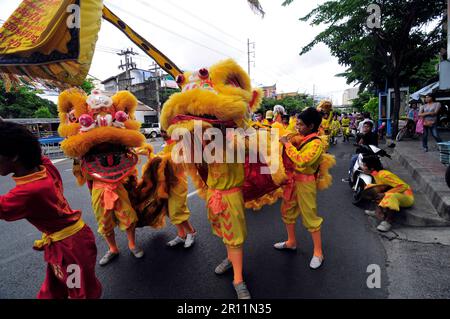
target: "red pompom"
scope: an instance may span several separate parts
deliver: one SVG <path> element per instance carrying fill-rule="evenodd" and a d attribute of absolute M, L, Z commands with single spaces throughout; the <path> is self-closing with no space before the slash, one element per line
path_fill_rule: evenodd
<path fill-rule="evenodd" d="M 116 121 L 120 122 L 124 122 L 128 120 L 129 117 L 128 114 L 123 111 L 118 111 L 117 113 L 116 111 L 115 117 Z"/>
<path fill-rule="evenodd" d="M 84 114 L 79 117 L 79 122 L 83 127 L 87 127 L 91 126 L 94 122 L 94 120 L 91 115 L 85 114 Z"/>

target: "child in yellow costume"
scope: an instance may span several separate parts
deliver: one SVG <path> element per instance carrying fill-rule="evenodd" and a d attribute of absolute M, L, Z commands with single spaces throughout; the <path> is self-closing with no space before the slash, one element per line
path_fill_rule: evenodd
<path fill-rule="evenodd" d="M 414 197 L 413 192 L 410 186 L 393 173 L 384 169 L 379 159 L 375 157 L 363 157 L 363 169 L 366 173 L 370 173 L 374 178 L 377 185 L 386 185 L 392 188 L 384 193 L 379 193 L 376 199 L 378 203 L 376 211 L 366 211 L 366 214 L 370 216 L 378 217 L 381 221 L 377 228 L 380 231 L 385 232 L 390 230 L 392 226 L 392 223 L 395 213 L 400 211 L 400 208 L 407 208 L 413 206 L 414 202 Z"/>
<path fill-rule="evenodd" d="M 333 117 L 333 120 L 331 124 L 331 140 L 332 144 L 336 145 L 337 143 L 337 137 L 341 128 L 340 123 L 338 119 L 338 115 L 336 113 Z"/>
<path fill-rule="evenodd" d="M 351 120 L 350 119 L 346 113 L 344 113 L 343 116 L 342 120 L 341 118 L 341 122 L 343 137 L 343 142 L 348 141 L 349 141 L 350 131 L 350 124 Z"/>
<path fill-rule="evenodd" d="M 314 253 L 310 263 L 311 269 L 316 269 L 320 267 L 324 259 L 321 240 L 321 226 L 324 220 L 317 213 L 317 208 L 316 195 L 318 187 L 318 177 L 317 172 L 323 169 L 327 171 L 335 162 L 331 155 L 325 154 L 323 143 L 319 137 L 318 132 L 322 119 L 320 113 L 313 108 L 309 108 L 298 115 L 296 129 L 301 136 L 298 142 L 293 141 L 295 137 L 283 137 L 279 140 L 284 146 L 286 155 L 284 159 L 286 171 L 289 177 L 289 181 L 285 187 L 283 200 L 281 210 L 283 223 L 285 223 L 288 235 L 288 240 L 274 244 L 274 248 L 281 250 L 296 250 L 297 243 L 295 233 L 295 225 L 298 217 L 302 217 L 302 222 L 306 229 L 311 233 L 314 245 Z M 328 176 L 328 185 L 331 181 L 331 176 Z M 324 162 L 324 157 L 327 157 L 328 164 Z"/>
<path fill-rule="evenodd" d="M 323 142 L 325 147 L 325 151 L 327 151 L 329 147 L 330 142 L 331 130 L 331 124 L 333 119 L 332 104 L 330 101 L 323 100 L 319 104 L 316 109 L 322 116 L 320 127 L 318 131 L 318 133 L 321 138 Z"/>

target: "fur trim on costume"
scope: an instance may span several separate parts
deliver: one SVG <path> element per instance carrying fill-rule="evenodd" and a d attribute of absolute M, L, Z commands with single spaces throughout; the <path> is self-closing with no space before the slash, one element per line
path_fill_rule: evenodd
<path fill-rule="evenodd" d="M 332 183 L 332 176 L 329 172 L 330 169 L 336 165 L 336 160 L 334 156 L 330 154 L 326 153 L 324 153 L 321 157 L 321 161 L 319 167 L 319 169 L 316 182 L 317 184 L 317 189 L 320 190 L 324 190 L 330 187 Z"/>
<path fill-rule="evenodd" d="M 140 132 L 131 130 L 121 129 L 110 127 L 101 127 L 90 131 L 72 136 L 61 143 L 61 148 L 67 156 L 74 158 L 79 158 L 86 154 L 91 148 L 101 143 L 109 142 L 108 143 L 124 145 L 131 148 L 140 146 L 145 142 L 145 137 Z"/>

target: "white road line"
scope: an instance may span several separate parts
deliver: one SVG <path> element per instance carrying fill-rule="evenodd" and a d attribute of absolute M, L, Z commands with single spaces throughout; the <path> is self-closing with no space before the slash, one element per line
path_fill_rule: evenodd
<path fill-rule="evenodd" d="M 63 161 L 68 160 L 68 158 L 64 158 L 62 159 L 58 159 L 50 161 L 54 164 L 56 164 Z"/>
<path fill-rule="evenodd" d="M 195 191 L 187 195 L 187 198 L 191 198 L 190 197 L 195 195 L 199 192 L 197 191 Z"/>

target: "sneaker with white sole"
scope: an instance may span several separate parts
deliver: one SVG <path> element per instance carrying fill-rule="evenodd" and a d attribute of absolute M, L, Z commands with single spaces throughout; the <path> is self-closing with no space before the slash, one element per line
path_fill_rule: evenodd
<path fill-rule="evenodd" d="M 313 256 L 310 262 L 310 268 L 312 269 L 316 269 L 320 268 L 323 263 L 324 259 L 324 258 L 322 255 L 321 257 Z"/>
<path fill-rule="evenodd" d="M 230 260 L 227 258 L 226 257 L 215 269 L 215 273 L 219 275 L 223 274 L 228 270 L 232 268 L 232 264 Z"/>
<path fill-rule="evenodd" d="M 274 248 L 278 250 L 290 250 L 294 251 L 298 248 L 296 247 L 288 247 L 286 242 L 279 242 L 274 244 Z"/>
<path fill-rule="evenodd" d="M 185 243 L 185 239 L 181 238 L 180 236 L 176 236 L 175 238 L 168 242 L 167 241 L 167 246 L 172 247 L 173 247 L 182 243 Z"/>
<path fill-rule="evenodd" d="M 372 217 L 376 217 L 376 211 L 372 210 L 365 210 L 364 213 L 368 216 Z"/>
<path fill-rule="evenodd" d="M 238 299 L 251 299 L 251 296 L 249 291 L 247 287 L 246 286 L 245 282 L 242 282 L 238 284 L 234 284 L 233 282 L 233 285 L 236 291 Z"/>
<path fill-rule="evenodd" d="M 184 244 L 184 248 L 188 248 L 192 246 L 194 244 L 195 240 L 196 233 L 189 233 L 188 235 L 187 233 L 186 239 Z"/>
<path fill-rule="evenodd" d="M 137 258 L 138 258 L 138 259 L 143 257 L 144 256 L 144 252 L 141 248 L 137 247 L 136 247 L 132 249 L 130 249 L 130 250 L 133 255 Z"/>
<path fill-rule="evenodd" d="M 110 262 L 119 255 L 119 252 L 113 252 L 109 251 L 100 259 L 99 264 L 101 266 L 103 266 L 109 263 Z"/>
<path fill-rule="evenodd" d="M 378 230 L 382 232 L 388 232 L 392 227 L 392 226 L 389 222 L 385 221 L 383 221 L 378 225 L 377 230 Z"/>

